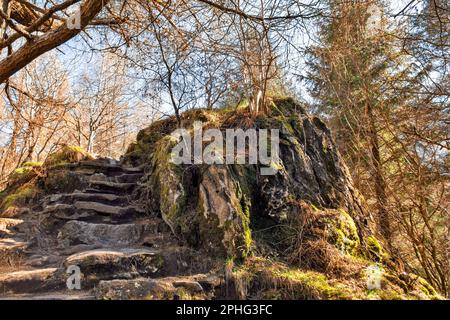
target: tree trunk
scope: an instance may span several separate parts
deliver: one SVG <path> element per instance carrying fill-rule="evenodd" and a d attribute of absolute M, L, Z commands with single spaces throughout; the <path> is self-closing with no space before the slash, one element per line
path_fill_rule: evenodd
<path fill-rule="evenodd" d="M 378 217 L 380 232 L 390 246 L 391 237 L 392 233 L 390 224 L 389 215 L 387 208 L 388 204 L 386 189 L 382 167 L 379 143 L 374 115 L 370 103 L 367 102 L 366 109 L 369 125 L 369 135 L 370 153 L 372 165 L 375 189 L 377 199 L 378 213 Z"/>

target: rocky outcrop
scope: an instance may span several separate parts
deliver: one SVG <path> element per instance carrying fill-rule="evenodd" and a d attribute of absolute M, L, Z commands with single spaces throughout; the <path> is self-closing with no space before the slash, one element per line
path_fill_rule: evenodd
<path fill-rule="evenodd" d="M 211 256 L 221 257 L 225 264 L 228 285 L 238 298 L 258 297 L 263 298 L 278 297 L 300 299 L 335 299 L 368 298 L 367 284 L 372 280 L 370 270 L 380 270 L 378 282 L 380 286 L 374 298 L 390 299 L 397 298 L 435 298 L 439 296 L 420 285 L 423 280 L 396 268 L 376 234 L 374 220 L 354 186 L 349 172 L 337 150 L 330 132 L 321 120 L 310 116 L 292 99 L 274 100 L 269 114 L 254 116 L 246 110 L 193 110 L 181 115 L 181 125 L 195 141 L 194 121 L 202 121 L 203 129 L 218 129 L 224 137 L 228 129 L 279 130 L 279 161 L 269 163 L 275 174 L 263 175 L 262 164 L 195 164 L 193 156 L 190 164 L 174 164 L 172 155 L 179 140 L 170 134 L 177 128 L 177 122 L 172 118 L 160 121 L 140 132 L 136 143 L 130 147 L 124 158 L 125 163 L 146 166 L 146 174 L 138 190 L 141 201 L 150 212 L 160 215 L 172 232 L 192 246 Z M 257 258 L 258 268 L 247 268 L 261 252 L 272 259 Z M 152 288 L 160 288 L 160 283 L 140 284 Z M 129 283 L 116 284 L 126 287 Z"/>
<path fill-rule="evenodd" d="M 169 135 L 159 136 L 152 131 L 164 127 L 173 128 L 172 119 L 165 120 L 141 132 L 136 145 L 129 150 L 128 160 L 142 164 L 149 163 L 147 183 L 141 190 L 142 198 L 153 211 L 159 212 L 174 233 L 182 236 L 191 244 L 225 256 L 236 257 L 246 257 L 252 244 L 251 226 L 261 219 L 275 223 L 285 223 L 301 214 L 299 203 L 306 202 L 318 207 L 328 209 L 341 209 L 348 214 L 357 227 L 358 238 L 362 241 L 373 232 L 373 218 L 364 209 L 357 192 L 354 188 L 348 171 L 336 149 L 329 131 L 319 119 L 308 116 L 298 104 L 290 99 L 275 101 L 270 115 L 261 115 L 253 118 L 245 111 L 206 111 L 198 110 L 183 114 L 182 121 L 184 128 L 192 131 L 193 120 L 202 120 L 205 128 L 220 128 L 225 135 L 226 128 L 254 129 L 258 131 L 263 129 L 280 130 L 280 158 L 275 175 L 261 175 L 261 165 L 240 165 L 236 164 L 222 165 L 176 165 L 171 162 L 172 149 L 179 142 Z M 141 155 L 141 160 L 136 154 L 136 150 L 147 150 L 152 153 Z"/>

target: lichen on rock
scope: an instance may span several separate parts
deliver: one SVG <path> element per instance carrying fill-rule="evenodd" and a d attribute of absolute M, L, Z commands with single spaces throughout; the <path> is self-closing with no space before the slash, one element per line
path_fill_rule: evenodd
<path fill-rule="evenodd" d="M 149 207 L 160 213 L 163 219 L 170 227 L 174 233 L 182 236 L 191 244 L 195 246 L 201 246 L 213 252 L 225 255 L 235 255 L 244 256 L 248 253 L 251 241 L 249 225 L 249 208 L 243 199 L 244 195 L 232 178 L 228 166 L 206 166 L 196 167 L 181 165 L 176 165 L 171 162 L 171 151 L 175 143 L 169 135 L 156 142 L 151 158 L 151 164 L 147 186 Z"/>

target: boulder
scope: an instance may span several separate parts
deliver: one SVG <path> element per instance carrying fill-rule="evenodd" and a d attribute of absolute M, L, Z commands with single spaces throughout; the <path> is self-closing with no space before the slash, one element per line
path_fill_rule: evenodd
<path fill-rule="evenodd" d="M 175 164 L 171 161 L 172 151 L 178 140 L 169 135 L 152 134 L 152 126 L 140 133 L 137 144 L 140 148 L 152 151 L 149 162 L 148 173 L 140 188 L 141 199 L 154 211 L 159 212 L 174 234 L 181 235 L 189 244 L 203 248 L 225 257 L 246 257 L 252 245 L 252 227 L 269 221 L 273 224 L 285 224 L 300 215 L 299 204 L 304 201 L 320 208 L 335 210 L 343 210 L 356 226 L 357 236 L 362 241 L 374 232 L 374 220 L 364 207 L 359 195 L 355 189 L 349 173 L 339 154 L 328 129 L 319 119 L 307 115 L 300 106 L 290 99 L 273 101 L 275 106 L 269 115 L 259 115 L 251 119 L 247 113 L 238 111 L 232 115 L 222 111 L 211 111 L 197 110 L 183 114 L 182 124 L 192 132 L 192 125 L 195 120 L 203 120 L 205 128 L 278 129 L 280 137 L 279 160 L 277 164 L 271 165 L 276 169 L 273 175 L 261 175 L 261 165 L 241 164 L 209 165 Z M 161 128 L 161 123 L 156 123 L 155 130 Z M 173 120 L 167 120 L 167 127 L 171 126 Z M 145 146 L 147 141 L 152 146 Z M 251 122 L 250 126 L 242 125 Z"/>

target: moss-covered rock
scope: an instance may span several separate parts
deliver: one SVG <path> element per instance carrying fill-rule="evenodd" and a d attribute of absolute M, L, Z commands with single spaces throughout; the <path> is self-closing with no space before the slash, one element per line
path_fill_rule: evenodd
<path fill-rule="evenodd" d="M 69 163 L 78 162 L 84 160 L 91 160 L 94 158 L 89 153 L 82 148 L 78 146 L 64 146 L 59 150 L 54 153 L 50 154 L 45 161 L 44 164 L 46 167 L 50 167 Z"/>
<path fill-rule="evenodd" d="M 298 268 L 276 260 L 256 256 L 248 259 L 243 263 L 230 267 L 228 288 L 232 291 L 230 298 L 249 299 L 325 299 L 351 300 L 356 299 L 373 300 L 442 299 L 426 281 L 416 276 L 414 283 L 410 284 L 409 288 L 405 288 L 403 283 L 399 283 L 399 278 L 390 271 L 381 267 L 379 287 L 371 287 L 368 280 L 373 266 L 369 261 L 362 265 L 360 273 L 344 278 L 304 269 Z"/>
<path fill-rule="evenodd" d="M 43 162 L 24 162 L 21 166 L 14 170 L 14 171 L 9 177 L 7 183 L 7 187 L 12 187 L 25 184 L 27 183 L 37 176 L 43 173 Z"/>
<path fill-rule="evenodd" d="M 160 214 L 174 233 L 191 245 L 223 258 L 228 257 L 245 265 L 246 259 L 261 250 L 281 260 L 282 267 L 271 269 L 270 277 L 288 288 L 296 287 L 295 293 L 277 290 L 277 286 L 269 286 L 262 297 L 319 298 L 368 298 L 367 282 L 362 270 L 373 263 L 385 263 L 389 256 L 376 240 L 374 219 L 364 205 L 364 201 L 353 185 L 348 169 L 343 162 L 335 146 L 329 130 L 320 119 L 308 116 L 302 107 L 292 99 L 274 99 L 268 114 L 252 115 L 244 108 L 217 110 L 193 110 L 181 114 L 181 127 L 187 129 L 192 137 L 194 121 L 202 121 L 204 129 L 213 128 L 221 130 L 225 137 L 225 129 L 278 129 L 280 134 L 279 161 L 270 164 L 276 173 L 268 176 L 261 174 L 261 164 L 251 165 L 226 164 L 222 165 L 188 164 L 176 165 L 171 161 L 173 148 L 179 141 L 170 135 L 179 125 L 174 117 L 159 121 L 139 133 L 136 142 L 132 144 L 124 158 L 125 163 L 147 166 L 147 181 L 140 190 L 141 198 L 152 213 Z M 389 279 L 387 288 L 383 289 L 381 294 L 370 293 L 378 298 L 397 297 L 406 298 L 407 294 L 400 285 Z M 243 282 L 235 284 L 242 289 L 245 282 L 261 284 L 263 271 L 254 272 L 246 268 L 235 270 Z M 352 287 L 340 279 L 348 279 L 352 277 L 358 282 L 357 293 L 351 293 Z"/>
<path fill-rule="evenodd" d="M 250 226 L 250 208 L 251 204 L 248 200 L 248 195 L 244 193 L 239 184 L 231 179 L 231 175 L 226 167 L 218 167 L 210 166 L 206 170 L 200 183 L 199 192 L 200 235 L 206 243 L 217 237 L 225 253 L 230 256 L 234 256 L 245 257 L 249 252 L 252 241 Z"/>
<path fill-rule="evenodd" d="M 15 170 L 8 180 L 6 189 L 0 193 L 0 215 L 5 216 L 13 216 L 20 211 L 20 207 L 26 207 L 41 195 L 53 192 L 71 192 L 78 188 L 79 190 L 83 185 L 83 181 L 81 181 L 79 176 L 63 168 L 65 164 L 86 160 L 91 160 L 94 158 L 81 148 L 74 146 L 65 146 L 56 152 L 49 155 L 44 163 L 40 162 L 25 162 L 20 167 Z"/>
<path fill-rule="evenodd" d="M 370 258 L 374 259 L 375 261 L 384 262 L 388 260 L 389 259 L 389 255 L 388 253 L 383 247 L 374 235 L 369 235 L 366 239 L 367 250 L 369 254 Z"/>
<path fill-rule="evenodd" d="M 45 176 L 41 178 L 39 182 L 39 186 L 44 194 L 59 193 L 70 193 L 76 190 L 81 190 L 86 187 L 87 183 L 86 179 L 82 176 L 71 171 L 62 169 L 63 170 L 48 170 Z"/>
<path fill-rule="evenodd" d="M 291 267 L 281 262 L 273 261 L 260 257 L 253 257 L 246 260 L 245 263 L 235 266 L 232 271 L 230 279 L 231 283 L 230 287 L 234 289 L 235 298 L 246 299 L 253 298 L 262 299 L 352 299 L 352 291 L 341 282 L 327 278 L 324 274 L 312 271 Z"/>
<path fill-rule="evenodd" d="M 290 199 L 304 200 L 325 208 L 335 209 L 342 208 L 335 221 L 333 237 L 336 246 L 345 251 L 354 251 L 358 249 L 360 235 L 371 234 L 369 222 L 370 216 L 363 217 L 356 197 L 352 195 L 353 187 L 347 171 L 335 148 L 329 131 L 320 120 L 309 117 L 300 106 L 291 99 L 279 99 L 273 101 L 271 114 L 252 117 L 246 109 L 206 110 L 198 109 L 181 114 L 181 126 L 192 132 L 193 121 L 202 121 L 204 128 L 235 129 L 279 129 L 281 134 L 280 161 L 275 166 L 277 173 L 272 176 L 260 176 L 260 165 L 242 165 L 232 164 L 219 166 L 193 165 L 176 165 L 170 162 L 173 147 L 179 142 L 169 136 L 177 127 L 177 120 L 173 117 L 159 121 L 139 133 L 136 143 L 132 144 L 123 160 L 136 165 L 146 164 L 149 168 L 148 182 L 144 194 L 151 210 L 159 212 L 175 234 L 181 235 L 191 243 L 208 247 L 215 247 L 229 255 L 246 256 L 250 249 L 252 240 L 250 227 L 252 223 L 251 218 L 266 217 L 280 222 L 299 213 L 289 203 Z"/>
<path fill-rule="evenodd" d="M 355 223 L 354 221 L 346 211 L 342 209 L 340 209 L 338 214 L 336 220 L 330 222 L 333 226 L 333 237 L 334 243 L 338 249 L 342 252 L 353 255 L 357 255 L 360 245 L 360 241 Z"/>
<path fill-rule="evenodd" d="M 39 191 L 32 184 L 29 184 L 21 186 L 12 192 L 8 194 L 3 197 L 0 197 L 0 212 L 14 212 L 16 208 L 27 205 L 33 198 L 35 198 Z M 9 217 L 13 214 L 8 214 Z"/>
<path fill-rule="evenodd" d="M 181 165 L 176 165 L 171 162 L 171 151 L 176 142 L 170 136 L 166 136 L 154 144 L 151 159 L 151 165 L 147 189 L 149 207 L 160 213 L 163 219 L 170 227 L 175 234 L 182 235 L 191 245 L 200 246 L 212 252 L 227 256 L 244 256 L 248 253 L 251 243 L 251 232 L 249 226 L 250 221 L 249 212 L 249 204 L 244 193 L 237 182 L 233 180 L 227 167 L 204 166 L 197 168 Z"/>

